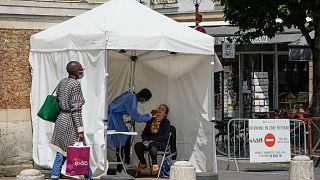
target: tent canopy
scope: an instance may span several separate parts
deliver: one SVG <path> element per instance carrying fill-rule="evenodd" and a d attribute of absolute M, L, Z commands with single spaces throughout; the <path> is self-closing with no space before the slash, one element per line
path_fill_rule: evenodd
<path fill-rule="evenodd" d="M 177 129 L 177 141 L 178 159 L 189 159 L 198 171 L 209 171 L 212 166 L 212 127 L 210 122 L 212 102 L 212 81 L 213 65 L 219 65 L 214 69 L 221 70 L 221 64 L 214 55 L 214 38 L 210 36 L 194 30 L 150 9 L 134 0 L 112 0 L 102 5 L 76 17 L 36 34 L 31 37 L 31 47 L 29 59 L 32 69 L 31 106 L 33 132 L 33 158 L 36 164 L 47 167 L 52 167 L 54 155 L 49 146 L 54 126 L 53 124 L 40 120 L 36 115 L 47 95 L 51 93 L 60 80 L 67 76 L 66 65 L 70 60 L 77 60 L 85 67 L 85 77 L 80 81 L 86 103 L 83 107 L 83 118 L 86 142 L 92 147 L 90 164 L 97 175 L 103 171 L 104 127 L 103 121 L 106 110 L 106 99 L 111 100 L 128 89 L 129 85 L 131 57 L 136 56 L 135 86 L 138 91 L 143 88 L 149 88 L 153 95 L 152 99 L 144 105 L 139 105 L 139 111 L 146 113 L 157 107 L 161 103 L 167 104 L 170 109 L 169 120 Z M 139 134 L 134 140 L 141 141 L 140 135 L 145 123 L 138 124 L 136 129 Z M 105 76 L 109 76 L 105 85 Z M 132 162 L 136 163 L 135 155 Z M 106 89 L 108 93 L 106 98 Z"/>
<path fill-rule="evenodd" d="M 32 46 L 30 51 L 51 51 L 74 50 L 107 49 L 123 49 L 146 50 L 163 50 L 175 52 L 214 55 L 214 38 L 210 36 L 194 30 L 171 19 L 133 0 L 112 0 L 96 8 L 35 35 L 31 39 Z"/>

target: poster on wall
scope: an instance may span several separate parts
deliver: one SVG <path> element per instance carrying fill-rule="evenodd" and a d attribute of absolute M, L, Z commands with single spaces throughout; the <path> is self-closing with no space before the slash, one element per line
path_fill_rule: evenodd
<path fill-rule="evenodd" d="M 290 138 L 290 123 L 289 119 L 249 119 L 249 132 L 250 154 L 250 163 L 267 162 L 287 162 L 291 161 Z"/>

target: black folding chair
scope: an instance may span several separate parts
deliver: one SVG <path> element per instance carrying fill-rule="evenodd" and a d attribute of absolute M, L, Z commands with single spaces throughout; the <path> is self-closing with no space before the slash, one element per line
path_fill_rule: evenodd
<path fill-rule="evenodd" d="M 170 131 L 169 138 L 168 138 L 165 149 L 163 150 L 158 150 L 157 153 L 157 157 L 158 155 L 162 156 L 162 158 L 158 173 L 157 178 L 159 178 L 161 169 L 164 161 L 165 157 L 171 154 L 172 153 L 171 150 L 171 142 L 174 142 L 175 144 L 175 141 L 172 141 L 175 136 L 173 137 L 173 133 L 175 135 L 175 130 L 176 130 L 174 126 L 172 125 L 171 124 Z M 148 155 L 149 162 L 149 166 L 151 175 L 152 175 L 152 166 L 151 168 L 152 164 L 151 157 L 148 151 L 146 151 Z"/>

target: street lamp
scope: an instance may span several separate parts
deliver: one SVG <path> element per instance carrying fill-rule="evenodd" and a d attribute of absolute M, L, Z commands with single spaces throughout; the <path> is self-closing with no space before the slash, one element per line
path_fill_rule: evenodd
<path fill-rule="evenodd" d="M 199 25 L 200 22 L 202 22 L 202 16 L 203 15 L 199 14 L 199 6 L 202 1 L 203 0 L 193 0 L 193 2 L 195 6 L 195 27 L 194 29 L 201 32 L 206 34 L 206 31 L 204 27 L 200 26 Z"/>
<path fill-rule="evenodd" d="M 198 26 L 199 24 L 200 21 L 201 23 L 202 17 L 199 13 L 199 6 L 202 1 L 203 0 L 193 0 L 193 2 L 195 6 L 195 25 Z"/>

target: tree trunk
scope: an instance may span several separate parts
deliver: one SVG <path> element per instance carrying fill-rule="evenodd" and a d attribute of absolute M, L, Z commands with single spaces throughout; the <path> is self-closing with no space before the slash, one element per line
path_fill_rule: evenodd
<path fill-rule="evenodd" d="M 314 48 L 312 48 L 313 56 L 313 93 L 311 111 L 313 116 L 320 116 L 320 18 L 318 17 L 316 17 L 312 20 L 314 20 L 315 30 L 314 44 Z"/>
<path fill-rule="evenodd" d="M 314 18 L 315 32 L 314 43 L 314 47 L 312 48 L 313 56 L 313 95 L 312 99 L 311 110 L 312 116 L 316 117 L 320 117 L 320 50 L 320 23 L 320 18 L 318 17 Z M 313 145 L 312 144 L 313 148 L 315 144 L 320 137 L 320 135 L 314 127 L 312 130 L 312 139 Z M 320 125 L 320 121 L 313 122 L 318 126 Z"/>

